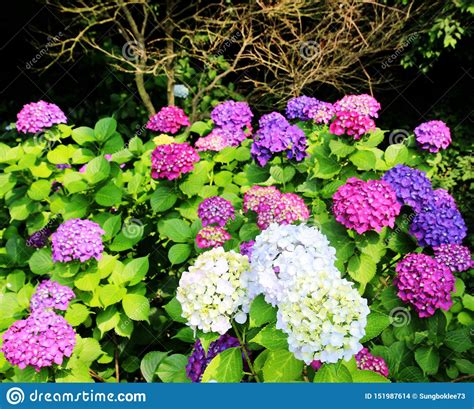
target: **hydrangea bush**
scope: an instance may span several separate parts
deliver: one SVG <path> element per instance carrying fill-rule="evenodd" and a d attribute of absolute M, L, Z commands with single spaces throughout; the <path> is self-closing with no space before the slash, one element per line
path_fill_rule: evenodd
<path fill-rule="evenodd" d="M 2 381 L 111 382 L 397 382 L 452 381 L 473 375 L 474 306 L 471 252 L 464 241 L 468 229 L 452 196 L 430 180 L 456 133 L 437 119 L 419 125 L 404 143 L 390 144 L 389 131 L 376 128 L 383 109 L 372 95 L 347 95 L 331 102 L 305 96 L 290 99 L 285 112 L 269 112 L 259 117 L 244 100 L 219 103 L 205 119 L 191 123 L 181 107 L 164 107 L 145 124 L 137 135 L 120 134 L 115 118 L 102 118 L 96 124 L 70 125 L 59 106 L 42 101 L 25 105 L 18 115 L 16 142 L 0 143 L 0 224 L 0 377 Z M 177 99 L 187 91 L 176 85 Z"/>

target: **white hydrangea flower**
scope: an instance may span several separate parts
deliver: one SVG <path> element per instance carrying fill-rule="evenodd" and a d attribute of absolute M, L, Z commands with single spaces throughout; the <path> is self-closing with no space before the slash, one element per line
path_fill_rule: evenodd
<path fill-rule="evenodd" d="M 225 252 L 222 247 L 217 247 L 200 255 L 189 269 L 182 274 L 177 291 L 177 299 L 182 305 L 182 316 L 188 321 L 188 325 L 195 330 L 199 329 L 205 332 L 216 332 L 220 334 L 226 333 L 231 327 L 231 320 L 235 319 L 238 323 L 245 323 L 250 305 L 250 300 L 248 294 L 249 265 L 248 258 L 233 251 Z"/>
<path fill-rule="evenodd" d="M 323 362 L 334 363 L 342 358 L 348 360 L 362 348 L 360 340 L 365 334 L 365 329 L 369 312 L 366 299 L 362 298 L 356 289 L 352 287 L 352 283 L 342 278 L 320 272 L 318 276 L 302 276 L 298 277 L 292 290 L 288 292 L 288 299 L 278 304 L 277 321 L 277 327 L 288 334 L 289 350 L 294 353 L 296 358 L 304 361 L 307 365 L 314 360 L 319 360 Z"/>
<path fill-rule="evenodd" d="M 252 297 L 262 293 L 266 301 L 274 306 L 284 300 L 286 291 L 293 287 L 295 279 L 299 276 L 310 277 L 317 277 L 323 272 L 332 277 L 340 277 L 340 273 L 334 265 L 336 258 L 336 251 L 330 244 L 326 236 L 321 233 L 316 227 L 311 227 L 304 224 L 296 225 L 284 225 L 272 224 L 257 237 L 253 246 L 251 267 L 252 279 L 249 290 Z"/>

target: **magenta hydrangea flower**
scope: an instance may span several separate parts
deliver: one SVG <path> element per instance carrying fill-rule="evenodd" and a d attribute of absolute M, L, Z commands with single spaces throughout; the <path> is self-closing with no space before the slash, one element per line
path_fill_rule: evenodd
<path fill-rule="evenodd" d="M 426 203 L 432 199 L 433 193 L 431 181 L 427 178 L 425 172 L 403 165 L 399 164 L 385 173 L 382 179 L 390 185 L 395 192 L 398 200 L 400 204 L 410 206 L 416 211 L 420 211 Z"/>
<path fill-rule="evenodd" d="M 454 289 L 455 278 L 449 268 L 435 259 L 423 254 L 409 254 L 397 264 L 396 269 L 397 275 L 394 279 L 394 284 L 398 290 L 398 296 L 406 303 L 412 305 L 417 312 L 420 318 L 432 316 L 438 309 L 448 310 L 452 304 L 451 296 L 450 294 Z"/>
<path fill-rule="evenodd" d="M 336 110 L 333 104 L 323 101 L 319 101 L 319 103 L 313 107 L 311 107 L 307 110 L 307 114 L 314 122 L 327 124 L 335 116 Z"/>
<path fill-rule="evenodd" d="M 375 98 L 370 95 L 366 94 L 362 94 L 360 95 L 347 95 L 345 96 L 334 104 L 336 111 L 347 111 L 359 113 L 360 115 L 373 117 L 374 118 L 378 118 L 378 112 L 381 108 L 380 104 Z"/>
<path fill-rule="evenodd" d="M 104 230 L 96 223 L 89 220 L 84 220 L 77 218 L 68 220 L 61 224 L 52 236 L 52 258 L 54 262 L 68 262 L 74 260 L 78 260 L 84 262 L 92 258 L 100 261 L 104 249 L 101 236 L 105 234 Z"/>
<path fill-rule="evenodd" d="M 201 220 L 204 227 L 212 224 L 216 224 L 222 227 L 226 224 L 229 219 L 235 219 L 235 210 L 231 202 L 221 197 L 217 196 L 212 196 L 214 197 L 207 198 L 200 203 L 198 207 L 198 215 Z"/>
<path fill-rule="evenodd" d="M 35 133 L 46 130 L 56 124 L 66 123 L 67 119 L 64 113 L 57 105 L 50 103 L 40 100 L 42 101 L 30 103 L 25 105 L 17 115 L 16 127 L 19 132 L 26 133 Z"/>
<path fill-rule="evenodd" d="M 456 244 L 444 244 L 434 248 L 435 259 L 444 264 L 453 272 L 461 272 L 466 271 L 474 267 L 474 262 L 471 257 L 471 253 L 468 247 L 462 245 Z"/>
<path fill-rule="evenodd" d="M 335 118 L 328 128 L 330 132 L 335 135 L 341 135 L 345 134 L 349 136 L 353 136 L 355 140 L 359 140 L 362 136 L 370 131 L 375 130 L 375 122 L 368 116 L 355 111 L 337 111 Z"/>
<path fill-rule="evenodd" d="M 333 196 L 333 210 L 336 220 L 345 226 L 346 228 L 353 229 L 360 234 L 370 230 L 375 230 L 379 233 L 384 226 L 394 227 L 395 219 L 399 213 L 401 207 L 397 200 L 395 193 L 392 189 L 389 184 L 381 180 L 370 180 L 366 182 L 353 177 L 348 179 L 345 185 L 341 186 Z"/>
<path fill-rule="evenodd" d="M 244 199 L 243 208 L 244 212 L 251 210 L 257 213 L 258 207 L 264 203 L 276 201 L 280 199 L 281 193 L 276 187 L 272 186 L 252 186 L 244 195 Z"/>
<path fill-rule="evenodd" d="M 434 153 L 447 148 L 451 142 L 451 135 L 449 127 L 442 121 L 438 120 L 433 120 L 421 124 L 415 128 L 414 132 L 417 142 L 421 149 Z"/>
<path fill-rule="evenodd" d="M 241 144 L 248 136 L 243 129 L 237 128 L 232 128 L 228 127 L 222 128 L 218 127 L 213 129 L 209 134 L 204 137 L 199 138 L 196 142 L 195 146 L 198 151 L 208 151 L 206 150 L 219 151 L 230 146 L 237 146 Z"/>
<path fill-rule="evenodd" d="M 276 223 L 282 225 L 290 224 L 296 221 L 306 221 L 310 216 L 310 212 L 303 199 L 294 193 L 284 193 L 286 194 L 281 194 L 278 200 L 261 204 L 257 210 L 257 226 L 263 230 L 269 227 L 270 223 Z"/>
<path fill-rule="evenodd" d="M 75 296 L 74 292 L 69 287 L 61 285 L 54 281 L 48 280 L 44 280 L 37 287 L 30 301 L 30 308 L 32 312 L 39 311 L 43 311 L 49 309 L 67 310 L 69 303 Z"/>
<path fill-rule="evenodd" d="M 194 163 L 197 163 L 200 159 L 199 154 L 187 143 L 172 143 L 157 146 L 152 153 L 152 178 L 157 179 L 165 179 L 172 180 L 178 178 L 183 174 L 191 172 L 194 168 Z"/>
<path fill-rule="evenodd" d="M 286 109 L 286 114 L 287 118 L 292 119 L 299 119 L 305 121 L 312 119 L 312 116 L 309 114 L 311 110 L 316 108 L 315 107 L 321 102 L 317 99 L 312 97 L 305 96 L 301 96 L 292 98 L 288 101 Z"/>
<path fill-rule="evenodd" d="M 378 373 L 387 378 L 389 374 L 389 370 L 387 365 L 383 358 L 372 355 L 367 348 L 364 348 L 358 352 L 355 356 L 357 368 L 361 370 L 369 370 Z"/>
<path fill-rule="evenodd" d="M 310 365 L 315 371 L 317 371 L 321 368 L 322 364 L 323 363 L 319 360 L 313 360 Z"/>
<path fill-rule="evenodd" d="M 40 371 L 44 367 L 48 367 L 54 364 L 62 365 L 64 357 L 70 357 L 76 343 L 76 335 L 73 329 L 64 318 L 51 311 L 35 311 L 27 319 L 16 321 L 3 335 L 3 344 L 1 349 L 7 361 L 13 365 L 17 365 L 20 369 L 24 369 L 28 366 L 33 367 L 36 371 Z"/>
<path fill-rule="evenodd" d="M 201 229 L 197 234 L 196 239 L 196 243 L 199 248 L 204 249 L 202 248 L 218 247 L 222 246 L 225 242 L 231 239 L 231 235 L 223 228 L 219 226 L 206 226 Z"/>
<path fill-rule="evenodd" d="M 195 343 L 194 348 L 188 359 L 188 363 L 186 366 L 186 373 L 188 378 L 193 382 L 200 382 L 203 374 L 205 370 L 214 357 L 227 349 L 240 346 L 238 339 L 227 334 L 224 334 L 210 344 L 207 353 L 205 352 L 199 339 Z"/>
<path fill-rule="evenodd" d="M 211 112 L 211 118 L 216 125 L 221 127 L 242 128 L 245 126 L 250 126 L 253 115 L 249 106 L 246 102 L 239 102 L 232 100 L 228 100 L 217 105 Z"/>
<path fill-rule="evenodd" d="M 245 241 L 240 244 L 240 253 L 247 256 L 250 262 L 251 262 L 252 253 L 255 242 L 254 240 L 249 240 L 251 241 Z"/>
<path fill-rule="evenodd" d="M 161 110 L 150 118 L 146 126 L 146 128 L 153 131 L 167 133 L 176 134 L 182 126 L 189 126 L 190 124 L 189 119 L 181 108 L 174 106 L 165 106 Z"/>

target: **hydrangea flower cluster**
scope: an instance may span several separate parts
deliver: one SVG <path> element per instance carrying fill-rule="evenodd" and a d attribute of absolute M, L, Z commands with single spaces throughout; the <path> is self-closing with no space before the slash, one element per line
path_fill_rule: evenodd
<path fill-rule="evenodd" d="M 417 142 L 421 149 L 426 150 L 432 153 L 436 153 L 448 147 L 451 142 L 451 135 L 449 127 L 442 121 L 438 120 L 433 120 L 421 124 L 415 128 L 414 132 Z"/>
<path fill-rule="evenodd" d="M 378 112 L 381 108 L 380 104 L 375 98 L 370 95 L 366 94 L 359 95 L 347 95 L 345 96 L 334 104 L 336 111 L 344 111 L 355 112 L 361 115 L 376 118 L 378 117 Z"/>
<path fill-rule="evenodd" d="M 188 359 L 188 363 L 186 366 L 186 373 L 188 378 L 193 382 L 200 382 L 205 370 L 214 357 L 227 349 L 240 346 L 238 339 L 227 334 L 224 334 L 210 344 L 207 353 L 207 355 L 199 339 L 195 343 L 193 351 Z"/>
<path fill-rule="evenodd" d="M 77 218 L 68 220 L 60 225 L 56 231 L 52 236 L 52 258 L 54 262 L 68 262 L 74 260 L 78 260 L 84 262 L 92 258 L 100 260 L 102 256 L 103 248 L 102 237 L 105 233 L 97 223 L 87 220 Z"/>
<path fill-rule="evenodd" d="M 382 178 L 385 182 L 389 183 L 392 188 L 395 192 L 398 200 L 400 204 L 410 206 L 416 211 L 420 211 L 425 203 L 432 198 L 433 192 L 431 182 L 426 176 L 425 172 L 403 165 L 399 164 L 386 172 Z"/>
<path fill-rule="evenodd" d="M 394 227 L 395 219 L 399 213 L 401 207 L 397 200 L 395 193 L 392 189 L 389 184 L 381 180 L 370 180 L 366 182 L 356 178 L 349 178 L 344 185 L 340 187 L 333 196 L 333 210 L 336 220 L 349 229 L 353 229 L 360 234 L 370 230 L 375 230 L 379 233 L 383 227 L 387 226 Z"/>
<path fill-rule="evenodd" d="M 211 118 L 217 126 L 226 128 L 227 127 L 235 129 L 240 129 L 247 125 L 248 126 L 250 125 L 253 115 L 248 104 L 245 102 L 239 102 L 231 100 L 228 100 L 217 105 L 211 112 Z"/>
<path fill-rule="evenodd" d="M 443 244 L 433 249 L 434 251 L 435 259 L 444 264 L 453 272 L 460 272 L 468 270 L 474 266 L 474 262 L 473 262 L 469 248 L 465 246 L 457 244 Z"/>
<path fill-rule="evenodd" d="M 330 132 L 335 135 L 341 135 L 345 134 L 349 136 L 353 136 L 355 140 L 359 140 L 362 136 L 370 131 L 375 130 L 375 122 L 368 116 L 355 111 L 336 111 L 336 115 L 335 118 L 328 128 Z"/>
<path fill-rule="evenodd" d="M 305 121 L 312 119 L 310 112 L 318 106 L 320 102 L 318 99 L 312 97 L 304 96 L 296 97 L 289 100 L 287 104 L 286 110 L 286 114 L 287 118 L 292 119 L 299 119 Z"/>
<path fill-rule="evenodd" d="M 13 365 L 17 365 L 20 369 L 24 369 L 28 366 L 32 366 L 36 371 L 40 371 L 44 367 L 49 367 L 55 363 L 59 365 L 62 364 L 64 357 L 70 357 L 76 342 L 76 335 L 73 329 L 64 318 L 51 311 L 37 310 L 30 315 L 27 319 L 16 321 L 3 335 L 3 344 L 1 350 L 9 362 Z"/>
<path fill-rule="evenodd" d="M 307 114 L 314 122 L 327 124 L 335 116 L 336 110 L 333 104 L 324 101 L 320 101 L 317 105 L 309 108 Z"/>
<path fill-rule="evenodd" d="M 281 196 L 281 192 L 274 186 L 259 186 L 257 185 L 250 188 L 244 195 L 243 208 L 244 212 L 251 210 L 257 212 L 260 206 L 264 204 L 279 200 Z"/>
<path fill-rule="evenodd" d="M 232 251 L 226 252 L 220 247 L 206 252 L 198 256 L 193 266 L 182 274 L 177 291 L 177 299 L 182 305 L 182 315 L 187 321 L 189 326 L 195 330 L 199 329 L 205 332 L 216 332 L 222 335 L 230 329 L 232 319 L 239 323 L 245 323 L 250 305 L 250 301 L 248 293 L 249 265 L 248 258 Z"/>
<path fill-rule="evenodd" d="M 162 179 L 173 180 L 179 177 L 183 174 L 190 172 L 194 169 L 194 163 L 197 163 L 200 159 L 198 153 L 187 143 L 172 143 L 157 146 L 152 153 L 152 177 L 155 179 Z"/>
<path fill-rule="evenodd" d="M 30 247 L 37 248 L 41 248 L 45 247 L 48 241 L 48 238 L 51 236 L 52 232 L 50 228 L 46 227 L 34 233 L 27 239 L 26 244 Z"/>
<path fill-rule="evenodd" d="M 439 188 L 433 191 L 433 195 L 431 204 L 434 204 L 435 206 L 442 207 L 446 207 L 457 208 L 457 206 L 455 200 L 449 193 L 447 190 Z M 429 203 L 424 204 L 428 207 L 429 207 L 430 203 Z"/>
<path fill-rule="evenodd" d="M 287 159 L 293 159 L 297 161 L 303 160 L 307 155 L 306 151 L 307 147 L 307 140 L 303 131 L 295 125 L 290 125 L 286 118 L 278 113 L 275 112 L 262 116 L 259 122 L 259 128 L 254 137 L 254 143 L 252 144 L 251 151 L 252 156 L 260 166 L 265 166 L 275 153 L 286 152 Z"/>
<path fill-rule="evenodd" d="M 240 253 L 247 256 L 250 262 L 251 262 L 253 247 L 253 246 L 255 243 L 254 239 L 249 241 L 245 241 L 240 244 Z"/>
<path fill-rule="evenodd" d="M 174 106 L 165 106 L 157 113 L 150 118 L 145 128 L 152 130 L 152 131 L 176 134 L 182 126 L 189 126 L 190 124 L 189 119 L 181 108 Z"/>
<path fill-rule="evenodd" d="M 202 248 L 218 247 L 222 246 L 225 242 L 231 239 L 231 235 L 223 228 L 219 226 L 208 226 L 203 228 L 197 233 L 196 238 L 196 243 L 199 248 L 204 249 Z"/>
<path fill-rule="evenodd" d="M 207 135 L 198 139 L 195 144 L 196 149 L 199 151 L 205 151 L 210 150 L 215 151 L 219 151 L 226 147 L 233 146 L 238 146 L 246 139 L 247 135 L 244 130 L 239 128 L 224 127 L 222 128 L 215 128 Z"/>
<path fill-rule="evenodd" d="M 74 292 L 69 287 L 61 285 L 54 281 L 48 280 L 44 280 L 37 288 L 30 301 L 30 308 L 32 312 L 39 311 L 43 311 L 49 309 L 67 310 L 67 308 L 70 302 L 75 296 Z"/>
<path fill-rule="evenodd" d="M 26 133 L 34 133 L 42 131 L 49 128 L 56 124 L 66 123 L 67 119 L 64 113 L 57 105 L 50 103 L 40 100 L 42 101 L 30 103 L 25 105 L 17 115 L 16 127 L 19 132 Z"/>
<path fill-rule="evenodd" d="M 188 97 L 189 93 L 189 89 L 183 84 L 175 84 L 173 87 L 173 94 L 176 98 L 180 98 L 184 99 Z"/>
<path fill-rule="evenodd" d="M 447 310 L 451 307 L 452 303 L 450 292 L 454 291 L 454 285 L 455 279 L 449 268 L 435 259 L 423 254 L 409 254 L 397 264 L 396 269 L 397 275 L 394 280 L 394 284 L 398 289 L 398 295 L 404 302 L 413 306 L 418 313 L 420 318 L 432 316 L 439 308 Z"/>
<path fill-rule="evenodd" d="M 235 210 L 231 202 L 219 196 L 214 196 L 205 199 L 199 204 L 198 209 L 198 216 L 202 221 L 202 226 L 207 226 L 212 224 L 216 224 L 222 227 L 231 219 L 235 219 Z"/>
<path fill-rule="evenodd" d="M 378 373 L 387 378 L 389 374 L 389 370 L 387 365 L 383 358 L 372 355 L 367 348 L 364 348 L 358 352 L 355 356 L 356 361 L 358 369 L 363 370 L 369 370 Z"/>

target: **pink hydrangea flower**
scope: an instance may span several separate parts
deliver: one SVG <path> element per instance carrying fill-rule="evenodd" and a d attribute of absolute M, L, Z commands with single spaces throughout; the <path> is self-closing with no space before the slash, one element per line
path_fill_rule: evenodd
<path fill-rule="evenodd" d="M 150 118 L 145 128 L 152 130 L 152 131 L 176 134 L 182 126 L 189 126 L 190 124 L 189 119 L 181 108 L 174 106 L 165 106 L 157 113 Z"/>
<path fill-rule="evenodd" d="M 380 104 L 375 98 L 370 95 L 366 94 L 362 94 L 360 95 L 347 95 L 345 96 L 334 104 L 336 111 L 347 111 L 356 112 L 362 115 L 378 118 L 378 112 L 381 108 Z"/>
<path fill-rule="evenodd" d="M 203 248 L 218 247 L 222 246 L 225 242 L 231 239 L 231 235 L 223 228 L 219 226 L 208 226 L 201 229 L 198 233 L 196 237 L 196 243 L 199 248 Z"/>
<path fill-rule="evenodd" d="M 304 200 L 294 193 L 286 193 L 281 195 L 277 200 L 261 204 L 257 210 L 257 226 L 263 230 L 269 227 L 271 223 L 285 224 L 290 224 L 296 221 L 306 221 L 310 216 L 309 210 L 304 202 Z"/>
<path fill-rule="evenodd" d="M 334 116 L 336 112 L 334 105 L 328 102 L 320 101 L 316 106 L 312 107 L 308 111 L 308 115 L 314 122 L 328 124 Z"/>
<path fill-rule="evenodd" d="M 30 301 L 30 307 L 31 311 L 39 311 L 51 309 L 67 310 L 69 304 L 72 299 L 76 297 L 71 288 L 61 285 L 54 281 L 48 280 L 44 280 L 36 289 Z"/>
<path fill-rule="evenodd" d="M 387 378 L 389 374 L 389 370 L 387 365 L 383 358 L 372 355 L 367 348 L 364 348 L 356 354 L 355 357 L 358 369 L 363 370 L 369 370 L 378 373 Z"/>
<path fill-rule="evenodd" d="M 24 105 L 20 112 L 17 115 L 16 127 L 19 132 L 26 133 L 34 133 L 46 130 L 56 124 L 65 123 L 67 122 L 67 118 L 61 109 L 57 105 L 50 103 L 41 100 L 41 101 Z"/>
<path fill-rule="evenodd" d="M 337 190 L 333 197 L 333 210 L 336 220 L 342 224 L 347 228 L 352 229 L 361 234 L 370 230 L 376 230 L 378 233 L 383 227 L 387 226 L 394 227 L 395 219 L 399 213 L 401 207 L 397 200 L 395 193 L 387 182 L 380 180 L 370 180 L 366 182 L 356 178 L 349 178 L 346 183 Z"/>
<path fill-rule="evenodd" d="M 244 198 L 243 208 L 244 212 L 251 210 L 256 212 L 261 204 L 280 199 L 281 193 L 276 187 L 272 186 L 253 186 L 245 193 Z"/>
<path fill-rule="evenodd" d="M 428 150 L 429 152 L 436 153 L 448 147 L 451 142 L 451 135 L 449 127 L 442 121 L 438 120 L 433 120 L 421 124 L 415 128 L 414 132 L 417 142 L 421 149 Z"/>
<path fill-rule="evenodd" d="M 329 131 L 333 134 L 337 135 L 341 135 L 345 134 L 351 136 L 356 140 L 360 139 L 362 135 L 366 134 L 370 131 L 375 130 L 375 122 L 368 116 L 355 111 L 336 111 L 336 117 L 329 127 Z"/>
<path fill-rule="evenodd" d="M 194 163 L 197 163 L 200 159 L 198 153 L 187 143 L 172 143 L 157 146 L 152 153 L 152 177 L 155 179 L 165 179 L 172 180 L 181 176 L 182 174 L 191 172 L 194 168 Z"/>

